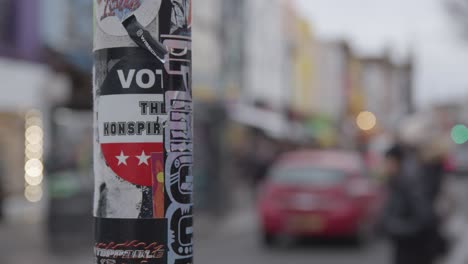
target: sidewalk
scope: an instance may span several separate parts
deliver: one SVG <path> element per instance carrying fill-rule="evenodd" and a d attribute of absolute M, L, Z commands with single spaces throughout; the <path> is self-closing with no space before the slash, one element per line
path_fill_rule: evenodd
<path fill-rule="evenodd" d="M 255 231 L 257 220 L 254 208 L 251 206 L 245 208 L 233 210 L 226 215 L 220 218 L 216 218 L 208 215 L 195 215 L 195 235 L 196 239 L 214 239 L 220 237 L 224 237 L 237 235 L 241 235 Z"/>
<path fill-rule="evenodd" d="M 92 263 L 92 240 L 88 246 L 78 242 L 73 243 L 73 237 L 67 237 L 63 246 L 66 250 L 53 250 L 50 246 L 50 241 L 46 230 L 46 226 L 42 219 L 44 219 L 45 205 L 42 203 L 29 203 L 22 197 L 12 197 L 5 202 L 5 209 L 6 217 L 0 223 L 0 264 L 21 264 L 25 263 L 44 264 L 77 264 Z"/>
<path fill-rule="evenodd" d="M 0 223 L 0 264 L 7 264 L 29 263 L 40 264 L 79 264 L 92 263 L 92 243 L 77 245 L 73 243 L 62 245 L 65 247 L 70 246 L 65 250 L 53 250 L 50 246 L 50 242 L 43 223 L 39 221 L 32 221 L 24 219 L 15 221 L 9 220 Z M 206 216 L 196 216 L 195 229 L 195 237 L 198 242 L 222 240 L 225 237 L 231 237 L 243 236 L 255 231 L 255 214 L 251 207 L 242 209 L 234 210 L 222 218 L 217 219 Z"/>
<path fill-rule="evenodd" d="M 25 263 L 44 264 L 76 264 L 93 263 L 92 241 L 76 242 L 76 238 L 71 236 L 65 238 L 60 241 L 60 249 L 55 249 L 51 247 L 51 240 L 47 232 L 46 224 L 43 222 L 44 216 L 44 205 L 40 204 L 31 204 L 19 198 L 13 199 L 7 203 L 7 218 L 0 222 L 0 264 L 21 264 Z M 207 214 L 200 213 L 195 215 L 195 238 L 197 242 L 213 241 L 227 237 L 234 237 L 240 235 L 245 235 L 254 231 L 256 220 L 252 195 L 241 188 L 234 193 L 232 208 L 221 217 L 217 217 Z"/>
<path fill-rule="evenodd" d="M 49 246 L 47 235 L 44 231 L 44 223 L 22 220 L 13 222 L 7 221 L 0 223 L 0 252 L 0 263 L 5 264 L 31 263 L 40 264 L 77 264 L 92 263 L 92 252 L 91 248 L 85 249 L 75 245 L 63 252 L 54 252 Z"/>
<path fill-rule="evenodd" d="M 456 207 L 456 212 L 451 218 L 447 225 L 448 229 L 448 233 L 450 234 L 453 241 L 453 247 L 446 260 L 443 264 L 464 264 L 468 263 L 468 203 L 465 202 L 468 201 L 468 179 L 464 178 L 459 178 L 452 183 L 449 190 L 456 202 L 455 209 Z"/>
<path fill-rule="evenodd" d="M 246 186 L 238 186 L 233 192 L 232 203 L 227 212 L 222 216 L 217 217 L 206 213 L 195 213 L 194 221 L 195 225 L 194 230 L 196 239 L 204 239 L 235 235 L 241 235 L 250 232 L 254 232 L 257 224 L 257 219 L 256 215 L 254 198 L 250 189 Z"/>

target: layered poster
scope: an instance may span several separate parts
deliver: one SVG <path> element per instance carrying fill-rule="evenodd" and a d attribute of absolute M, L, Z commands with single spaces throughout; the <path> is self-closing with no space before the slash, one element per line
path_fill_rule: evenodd
<path fill-rule="evenodd" d="M 192 156 L 193 146 L 192 123 L 191 56 L 191 0 L 95 0 L 95 23 L 94 116 L 95 143 L 94 148 L 95 198 L 94 212 L 95 220 L 95 264 L 163 264 L 170 263 L 185 264 L 192 263 L 193 249 L 193 189 Z M 152 50 L 154 44 L 166 54 Z"/>

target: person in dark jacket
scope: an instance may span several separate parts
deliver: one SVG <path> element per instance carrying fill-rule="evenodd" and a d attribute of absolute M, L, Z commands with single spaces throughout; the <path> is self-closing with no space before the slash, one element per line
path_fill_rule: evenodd
<path fill-rule="evenodd" d="M 444 156 L 435 156 L 430 159 L 425 158 L 423 163 L 424 175 L 424 180 L 426 192 L 433 208 L 436 212 L 436 205 L 442 194 L 442 189 L 443 183 L 445 179 L 444 164 Z M 441 225 L 444 221 L 444 215 L 438 214 L 437 217 L 437 221 L 435 221 L 432 227 L 433 234 L 432 239 L 433 249 L 439 256 L 443 256 L 447 254 L 449 250 L 449 245 L 448 241 L 443 234 Z"/>
<path fill-rule="evenodd" d="M 396 145 L 386 152 L 386 165 L 389 178 L 388 193 L 388 199 L 385 206 L 382 222 L 382 226 L 385 233 L 389 236 L 394 248 L 394 264 L 429 264 L 433 263 L 436 256 L 433 254 L 430 241 L 433 233 L 431 229 L 436 218 L 430 200 L 426 194 L 424 186 L 421 181 L 422 171 L 417 155 L 406 149 L 400 145 Z"/>

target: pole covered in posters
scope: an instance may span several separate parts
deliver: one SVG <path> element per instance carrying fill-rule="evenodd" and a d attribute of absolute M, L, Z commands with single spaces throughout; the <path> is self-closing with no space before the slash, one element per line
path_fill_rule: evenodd
<path fill-rule="evenodd" d="M 95 264 L 193 264 L 193 198 L 192 153 L 193 149 L 192 124 L 191 57 L 191 0 L 94 0 L 95 26 L 94 53 L 95 60 L 93 81 L 94 89 L 94 152 L 95 198 L 94 210 L 95 224 Z"/>

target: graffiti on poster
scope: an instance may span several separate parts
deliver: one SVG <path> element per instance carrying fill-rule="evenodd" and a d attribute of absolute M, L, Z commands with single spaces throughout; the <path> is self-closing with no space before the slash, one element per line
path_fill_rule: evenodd
<path fill-rule="evenodd" d="M 98 225 L 96 231 L 99 237 L 94 246 L 94 251 L 97 263 L 132 264 L 139 264 L 143 263 L 150 264 L 167 264 L 166 228 L 167 222 L 165 219 L 106 219 L 102 218 L 97 220 Z M 119 233 L 114 231 L 119 229 Z"/>
<path fill-rule="evenodd" d="M 192 196 L 193 188 L 192 156 L 193 148 L 193 137 L 191 129 L 192 125 L 192 99 L 190 93 L 179 91 L 168 91 L 166 94 L 166 104 L 168 116 L 168 125 L 165 132 L 165 148 L 167 152 L 166 167 L 166 188 L 170 203 L 167 210 L 166 215 L 169 224 L 168 245 L 168 257 L 169 263 L 179 263 L 175 261 L 190 260 L 193 254 L 193 223 L 192 219 L 193 209 L 193 200 Z"/>

